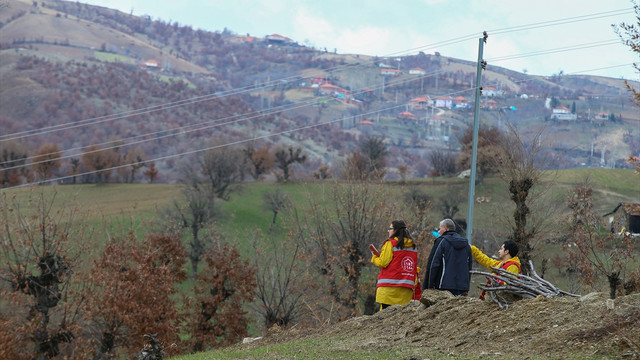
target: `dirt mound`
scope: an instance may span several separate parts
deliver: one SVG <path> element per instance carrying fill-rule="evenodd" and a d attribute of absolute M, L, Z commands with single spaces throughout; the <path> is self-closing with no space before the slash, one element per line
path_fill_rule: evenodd
<path fill-rule="evenodd" d="M 551 298 L 541 297 L 517 301 L 506 309 L 500 309 L 495 303 L 468 297 L 454 297 L 447 292 L 426 291 L 420 302 L 414 301 L 407 305 L 390 307 L 373 315 L 356 317 L 309 336 L 314 337 L 340 337 L 340 349 L 362 347 L 370 347 L 372 351 L 392 348 L 409 344 L 414 347 L 436 350 L 442 354 L 492 358 L 501 356 L 505 358 L 573 358 L 587 356 L 591 358 L 640 358 L 640 293 L 609 300 L 604 293 L 594 293 L 578 298 L 567 297 Z M 285 334 L 278 332 L 272 338 L 286 338 Z"/>

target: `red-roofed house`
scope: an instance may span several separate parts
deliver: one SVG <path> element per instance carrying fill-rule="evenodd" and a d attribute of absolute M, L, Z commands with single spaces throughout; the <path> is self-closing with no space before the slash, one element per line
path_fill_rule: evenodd
<path fill-rule="evenodd" d="M 406 111 L 398 114 L 398 118 L 405 119 L 412 119 L 412 120 L 416 118 L 416 117 L 413 113 Z"/>
<path fill-rule="evenodd" d="M 567 108 L 563 106 L 553 108 L 552 111 L 551 119 L 562 120 L 569 120 L 569 121 L 577 119 L 577 115 L 571 113 L 570 109 Z"/>
<path fill-rule="evenodd" d="M 330 84 L 324 84 L 319 86 L 319 91 L 322 95 L 326 95 L 336 97 L 344 100 L 348 102 L 351 101 L 352 96 L 349 90 Z"/>
<path fill-rule="evenodd" d="M 411 110 L 420 109 L 427 109 L 428 107 L 433 105 L 433 100 L 428 96 L 424 96 L 422 97 L 418 97 L 414 98 L 409 101 L 409 105 Z"/>
<path fill-rule="evenodd" d="M 277 34 L 273 34 L 265 36 L 265 40 L 269 42 L 280 43 L 291 43 L 294 41 L 293 40 L 285 36 L 284 36 Z"/>
<path fill-rule="evenodd" d="M 483 87 L 482 90 L 482 96 L 493 97 L 497 96 L 501 96 L 505 93 L 501 90 L 497 90 L 495 87 L 489 86 L 487 87 Z"/>
<path fill-rule="evenodd" d="M 449 96 L 440 96 L 442 97 L 437 97 L 435 100 L 435 106 L 441 108 L 451 108 L 452 106 L 452 98 Z"/>
<path fill-rule="evenodd" d="M 150 68 L 159 68 L 159 64 L 158 61 L 152 59 L 148 59 L 150 60 L 147 60 L 142 63 L 145 67 Z"/>
<path fill-rule="evenodd" d="M 468 100 L 464 97 L 462 96 L 458 96 L 452 100 L 453 106 L 453 107 L 460 108 L 468 108 L 469 106 Z"/>
<path fill-rule="evenodd" d="M 489 110 L 497 110 L 499 106 L 498 102 L 497 102 L 494 100 L 488 100 L 490 101 L 482 102 L 480 106 L 482 109 Z"/>

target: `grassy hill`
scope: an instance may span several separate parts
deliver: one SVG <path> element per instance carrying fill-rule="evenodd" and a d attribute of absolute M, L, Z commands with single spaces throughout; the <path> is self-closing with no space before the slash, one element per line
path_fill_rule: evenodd
<path fill-rule="evenodd" d="M 177 201 L 181 201 L 180 187 L 176 185 L 156 184 L 109 184 L 105 185 L 79 185 L 51 186 L 5 190 L 7 194 L 22 196 L 34 190 L 57 195 L 57 206 L 77 206 L 83 223 L 98 227 L 124 221 L 144 230 L 152 223 L 161 220 L 160 216 Z M 271 182 L 247 183 L 226 202 L 218 200 L 219 213 L 215 219 L 215 228 L 226 240 L 243 245 L 243 238 L 252 228 L 267 232 L 271 226 L 273 215 L 265 204 L 264 195 L 279 190 L 284 192 L 295 206 L 303 211 L 309 206 L 307 197 L 312 197 L 321 204 L 329 202 L 333 186 L 333 181 L 318 182 L 297 182 L 286 184 Z M 578 169 L 557 171 L 557 176 L 545 199 L 552 202 L 558 210 L 555 214 L 560 220 L 569 213 L 564 201 L 574 186 L 589 178 L 594 188 L 593 203 L 596 211 L 603 214 L 613 210 L 621 201 L 640 202 L 640 176 L 635 175 L 632 170 L 618 169 Z M 499 225 L 496 218 L 508 218 L 513 207 L 504 184 L 496 178 L 490 177 L 476 187 L 475 196 L 490 198 L 490 202 L 476 203 L 474 207 L 474 234 L 492 231 Z M 451 190 L 463 194 L 458 217 L 466 218 L 468 209 L 468 179 L 450 178 L 435 178 L 427 180 L 413 181 L 403 184 L 394 181 L 382 184 L 399 198 L 410 189 L 419 189 L 433 198 L 429 217 L 432 223 L 436 223 L 441 219 L 436 203 L 446 192 Z M 281 226 L 282 216 L 277 219 L 277 227 Z M 95 238 L 100 241 L 105 239 Z"/>

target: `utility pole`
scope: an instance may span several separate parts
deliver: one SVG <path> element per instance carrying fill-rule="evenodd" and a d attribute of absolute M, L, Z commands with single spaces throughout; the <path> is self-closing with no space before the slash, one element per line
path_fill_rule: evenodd
<path fill-rule="evenodd" d="M 481 81 L 482 71 L 486 66 L 486 62 L 482 59 L 483 55 L 483 46 L 489 36 L 487 34 L 485 30 L 482 38 L 479 39 L 479 44 L 477 66 L 476 89 L 475 95 L 474 118 L 472 153 L 471 174 L 470 178 L 468 204 L 467 229 L 466 233 L 469 244 L 472 242 L 474 199 L 476 173 L 477 153 L 479 125 L 479 107 L 481 92 Z"/>

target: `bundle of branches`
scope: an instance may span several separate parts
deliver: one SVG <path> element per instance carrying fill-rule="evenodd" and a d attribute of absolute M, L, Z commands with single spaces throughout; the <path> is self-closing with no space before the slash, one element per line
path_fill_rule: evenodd
<path fill-rule="evenodd" d="M 532 261 L 529 262 L 531 276 L 527 276 L 522 274 L 515 274 L 500 268 L 492 267 L 493 271 L 492 273 L 471 270 L 470 273 L 475 274 L 481 274 L 487 277 L 489 281 L 487 285 L 479 287 L 488 293 L 493 301 L 497 303 L 502 308 L 507 308 L 511 302 L 506 298 L 534 298 L 540 295 L 547 297 L 566 296 L 578 297 L 579 295 L 569 293 L 558 288 L 550 282 L 543 279 L 535 272 Z"/>

